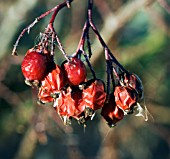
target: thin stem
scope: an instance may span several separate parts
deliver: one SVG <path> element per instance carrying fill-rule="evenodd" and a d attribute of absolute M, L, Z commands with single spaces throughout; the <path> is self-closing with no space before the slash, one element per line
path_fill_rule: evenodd
<path fill-rule="evenodd" d="M 68 56 L 65 51 L 64 47 L 63 47 L 61 42 L 54 28 L 53 24 L 55 19 L 58 12 L 58 10 L 56 9 L 53 14 L 51 18 L 48 26 L 46 32 L 50 31 L 49 30 L 49 28 L 52 32 L 52 40 L 53 40 L 53 36 L 54 36 L 58 44 L 58 46 L 60 50 L 64 56 L 67 61 L 71 61 L 70 60 L 68 57 Z M 53 48 L 54 48 L 53 46 L 52 48 L 52 52 L 54 52 Z M 52 46 L 54 45 L 54 44 L 52 41 Z"/>
<path fill-rule="evenodd" d="M 86 32 L 88 32 L 86 36 L 86 40 L 88 49 L 89 59 L 90 59 L 92 55 L 91 46 L 89 34 L 89 28 L 88 26 L 88 31 Z"/>
<path fill-rule="evenodd" d="M 92 20 L 92 14 L 93 0 L 89 0 L 88 3 L 89 1 L 88 6 L 88 15 L 89 23 L 92 29 L 96 35 L 101 44 L 105 51 L 106 50 L 107 50 L 109 55 L 109 60 L 112 60 L 122 71 L 127 72 L 124 68 L 117 60 L 111 52 L 104 41 L 97 29 Z"/>
<path fill-rule="evenodd" d="M 84 25 L 81 37 L 77 48 L 76 53 L 80 52 L 78 51 L 84 49 L 85 39 L 87 34 L 85 33 L 88 31 L 89 25 L 87 21 L 86 21 Z"/>
<path fill-rule="evenodd" d="M 62 53 L 67 61 L 71 61 L 70 60 L 68 57 L 68 56 L 65 51 L 62 45 L 58 36 L 57 37 L 57 33 L 55 37 L 56 38 L 59 48 Z"/>
<path fill-rule="evenodd" d="M 107 79 L 107 87 L 106 92 L 107 94 L 106 101 L 109 101 L 110 87 L 110 76 L 111 70 L 110 72 L 109 62 L 111 61 L 107 60 L 106 61 L 106 65 Z"/>
<path fill-rule="evenodd" d="M 84 50 L 81 50 L 85 58 L 88 65 L 88 67 L 89 67 L 94 79 L 96 79 L 96 76 L 95 71 L 94 71 L 92 66 L 87 55 Z"/>
<path fill-rule="evenodd" d="M 115 81 L 113 71 L 113 67 L 111 63 L 109 63 L 109 67 L 111 71 L 110 70 L 112 83 L 113 89 L 113 93 L 115 89 Z"/>
<path fill-rule="evenodd" d="M 92 55 L 91 46 L 89 34 L 89 30 L 90 26 L 88 15 L 88 9 L 87 11 L 87 18 L 86 22 L 88 27 L 87 27 L 86 31 L 87 29 L 86 34 L 86 39 L 88 50 L 89 55 L 89 59 L 90 59 Z"/>
<path fill-rule="evenodd" d="M 55 45 L 54 41 L 55 43 L 55 33 L 52 34 L 51 45 L 51 55 L 54 55 Z"/>
<path fill-rule="evenodd" d="M 16 52 L 18 44 L 21 38 L 22 38 L 26 31 L 29 33 L 30 29 L 37 23 L 38 23 L 38 18 L 36 18 L 33 23 L 32 22 L 29 26 L 22 30 L 22 31 L 18 37 L 14 45 L 14 47 L 12 51 L 12 55 L 18 56 L 17 55 L 17 50 Z"/>
<path fill-rule="evenodd" d="M 55 19 L 58 12 L 57 9 L 55 9 L 53 14 L 52 15 L 49 23 L 52 23 L 53 24 Z"/>
<path fill-rule="evenodd" d="M 88 65 L 88 66 L 90 69 L 92 73 L 94 79 L 96 79 L 95 71 L 93 69 L 91 64 L 89 60 L 89 58 L 84 50 L 85 40 L 87 37 L 89 29 L 89 24 L 87 20 L 84 25 L 82 34 L 77 48 L 76 53 L 74 56 L 76 56 L 80 53 L 82 53 L 84 56 Z M 91 47 L 92 46 L 88 45 L 88 49 L 91 53 Z"/>

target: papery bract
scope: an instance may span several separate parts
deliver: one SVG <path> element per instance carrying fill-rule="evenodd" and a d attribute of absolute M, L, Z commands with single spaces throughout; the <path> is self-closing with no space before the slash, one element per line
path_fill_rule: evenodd
<path fill-rule="evenodd" d="M 62 116 L 67 116 L 68 118 L 72 117 L 78 119 L 79 119 L 79 115 L 84 111 L 85 107 L 85 106 L 82 96 L 82 92 L 78 90 L 76 91 L 72 91 L 71 87 L 68 87 L 67 90 L 63 91 L 61 91 L 61 93 L 58 98 L 56 98 L 54 103 L 54 107 L 59 115 Z"/>
<path fill-rule="evenodd" d="M 114 93 L 115 99 L 115 101 L 116 105 L 124 111 L 130 112 L 129 111 L 131 110 L 132 106 L 134 106 L 135 105 L 137 101 L 135 100 L 137 100 L 136 96 L 136 92 L 123 86 L 116 86 L 115 89 Z"/>
<path fill-rule="evenodd" d="M 101 80 L 95 80 L 93 81 L 92 81 L 90 85 L 86 88 L 83 91 L 83 99 L 85 102 L 86 107 L 88 107 L 94 110 L 96 110 L 102 108 L 106 99 L 106 95 L 104 86 L 104 82 Z"/>
<path fill-rule="evenodd" d="M 137 99 L 138 100 L 143 98 L 143 87 L 142 82 L 139 77 L 135 74 L 124 74 L 123 81 L 123 85 L 130 89 L 135 90 L 137 94 L 138 94 Z"/>
<path fill-rule="evenodd" d="M 44 103 L 48 102 L 52 102 L 55 97 L 59 92 L 65 85 L 65 81 L 64 76 L 62 72 L 60 67 L 57 64 L 55 68 L 56 69 L 54 69 L 50 72 L 48 74 L 45 78 L 41 83 L 41 86 L 39 90 L 38 97 L 40 101 Z"/>

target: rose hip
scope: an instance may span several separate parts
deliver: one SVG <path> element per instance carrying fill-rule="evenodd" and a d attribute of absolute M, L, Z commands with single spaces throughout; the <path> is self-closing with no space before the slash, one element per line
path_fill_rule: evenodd
<path fill-rule="evenodd" d="M 118 121 L 122 120 L 124 116 L 124 112 L 116 105 L 115 100 L 113 96 L 113 94 L 111 94 L 109 100 L 109 101 L 107 104 L 106 102 L 102 109 L 101 114 L 106 121 L 107 121 L 109 126 L 111 127 L 115 126 Z"/>
<path fill-rule="evenodd" d="M 92 110 L 96 110 L 102 108 L 106 99 L 106 97 L 104 82 L 101 80 L 91 80 L 90 83 L 91 83 L 88 87 L 83 90 L 83 99 L 85 102 L 86 108 L 91 108 Z"/>
<path fill-rule="evenodd" d="M 128 89 L 135 90 L 138 96 L 137 97 L 138 99 L 136 100 L 139 100 L 143 98 L 143 87 L 142 82 L 139 77 L 135 74 L 130 73 L 128 74 L 124 74 L 123 79 L 123 86 L 126 86 Z"/>
<path fill-rule="evenodd" d="M 50 65 L 53 66 L 53 61 L 51 61 L 51 60 L 47 54 L 45 54 L 38 52 L 39 51 L 33 49 L 29 49 L 26 54 L 23 60 L 21 67 L 23 74 L 26 79 L 27 80 L 31 81 L 35 80 L 39 81 L 43 80 L 48 73 L 50 66 Z"/>
<path fill-rule="evenodd" d="M 72 90 L 71 87 L 69 87 L 65 90 L 62 90 L 59 95 L 59 97 L 55 99 L 54 105 L 53 105 L 56 110 L 56 111 L 59 115 L 60 116 L 64 119 L 69 119 L 73 117 L 74 118 L 78 120 L 79 120 L 80 115 L 85 109 L 85 105 L 82 96 L 82 92 L 79 90 Z M 67 123 L 63 123 L 66 124 L 67 126 Z M 68 120 L 64 121 L 65 122 Z"/>
<path fill-rule="evenodd" d="M 63 69 L 68 82 L 71 85 L 78 85 L 82 82 L 85 81 L 86 75 L 87 75 L 86 70 L 86 68 L 84 64 L 80 59 L 74 57 L 70 59 L 70 61 L 63 64 Z"/>
<path fill-rule="evenodd" d="M 127 113 L 131 111 L 132 107 L 136 104 L 137 100 L 136 96 L 137 96 L 136 92 L 132 90 L 127 88 L 128 87 L 120 86 L 116 86 L 115 89 L 114 93 L 116 105 L 121 109 L 124 111 L 128 112 Z"/>
<path fill-rule="evenodd" d="M 38 97 L 40 101 L 44 103 L 51 102 L 55 99 L 52 98 L 55 97 L 61 89 L 62 88 L 65 86 L 65 81 L 64 76 L 61 70 L 60 66 L 56 65 L 55 69 L 54 69 L 50 72 L 48 74 L 45 78 L 41 83 L 41 86 L 39 90 Z"/>

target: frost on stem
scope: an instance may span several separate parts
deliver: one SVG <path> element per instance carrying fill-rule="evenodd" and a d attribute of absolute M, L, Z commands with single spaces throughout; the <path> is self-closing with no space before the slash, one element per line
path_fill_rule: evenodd
<path fill-rule="evenodd" d="M 68 56 L 54 27 L 53 24 L 59 11 L 65 7 L 69 8 L 73 0 L 67 0 L 62 3 L 49 10 L 38 17 L 27 27 L 19 35 L 13 49 L 12 55 L 17 55 L 16 50 L 21 37 L 27 32 L 29 33 L 33 26 L 48 15 L 52 13 L 51 18 L 44 32 L 40 34 L 38 41 L 35 46 L 28 50 L 22 63 L 22 70 L 27 85 L 37 87 L 38 91 L 38 103 L 43 104 L 51 102 L 56 112 L 61 118 L 65 126 L 66 125 L 70 125 L 73 118 L 80 124 L 86 125 L 87 120 L 93 120 L 97 110 L 101 108 L 101 114 L 111 128 L 124 118 L 124 115 L 129 115 L 135 111 L 139 112 L 135 116 L 143 116 L 146 121 L 148 112 L 145 105 L 143 109 L 140 103 L 143 98 L 143 87 L 142 82 L 137 75 L 131 73 L 125 69 L 112 53 L 103 39 L 93 21 L 92 16 L 93 0 L 88 0 L 87 15 L 77 49 L 72 56 Z M 107 80 L 103 81 L 97 77 L 96 73 L 90 61 L 90 60 L 93 55 L 89 33 L 90 28 L 91 29 L 102 46 L 105 57 Z M 65 59 L 60 66 L 54 62 L 55 51 L 56 45 L 57 45 L 62 54 Z M 92 78 L 86 77 L 88 68 L 91 72 Z M 84 57 L 87 64 L 87 67 L 80 58 Z M 85 45 L 88 47 L 86 52 Z"/>

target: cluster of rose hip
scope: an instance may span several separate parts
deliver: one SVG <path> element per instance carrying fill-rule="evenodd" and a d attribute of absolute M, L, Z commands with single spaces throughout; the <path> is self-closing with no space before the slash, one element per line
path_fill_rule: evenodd
<path fill-rule="evenodd" d="M 50 13 L 53 12 L 51 19 L 44 33 L 41 33 L 41 37 L 37 45 L 28 50 L 23 60 L 21 68 L 27 85 L 38 88 L 38 101 L 43 104 L 52 102 L 54 108 L 63 121 L 65 125 L 71 124 L 71 119 L 76 119 L 81 124 L 85 124 L 87 120 L 91 119 L 92 120 L 97 110 L 101 109 L 101 114 L 111 128 L 113 126 L 119 121 L 123 119 L 124 115 L 131 114 L 137 108 L 140 114 L 142 109 L 143 110 L 139 103 L 143 96 L 143 88 L 141 80 L 135 75 L 125 70 L 123 66 L 119 63 L 110 51 L 100 35 L 92 20 L 92 9 L 93 1 L 89 0 L 88 9 L 87 20 L 85 23 L 80 41 L 77 50 L 72 56 L 68 56 L 63 48 L 55 30 L 53 26 L 53 23 L 59 10 L 66 6 L 70 7 L 72 0 L 66 1 L 58 5 L 52 9 L 38 17 L 35 21 L 22 31 L 14 47 L 13 54 L 16 54 L 16 47 L 20 39 L 26 31 L 29 31 L 33 25 Z M 107 71 L 107 81 L 105 82 L 97 78 L 92 66 L 90 62 L 90 58 L 92 55 L 89 34 L 89 30 L 91 27 L 104 49 Z M 65 59 L 61 65 L 62 66 L 57 65 L 54 61 L 56 42 Z M 92 72 L 92 78 L 87 78 L 87 68 Z M 86 42 L 88 49 L 88 55 L 84 48 Z M 85 63 L 83 62 L 82 57 L 84 58 Z"/>
<path fill-rule="evenodd" d="M 22 63 L 22 71 L 28 85 L 34 86 L 38 87 L 38 99 L 40 103 L 44 103 L 53 102 L 53 106 L 66 125 L 71 123 L 71 118 L 77 119 L 80 123 L 84 123 L 88 118 L 93 116 L 95 110 L 102 108 L 105 102 L 106 96 L 104 85 L 103 81 L 98 79 L 92 79 L 88 80 L 86 77 L 87 73 L 85 64 L 76 56 L 70 57 L 68 61 L 64 61 L 62 65 L 60 66 L 54 63 L 53 56 L 51 56 L 49 50 L 40 50 L 40 48 L 31 48 L 26 54 Z"/>

